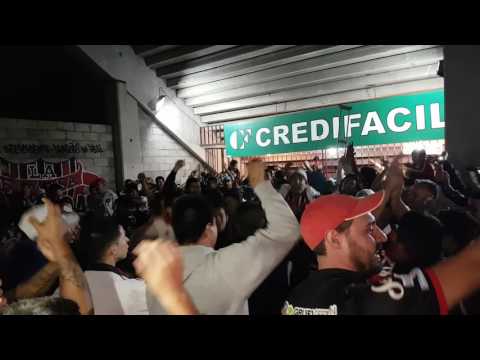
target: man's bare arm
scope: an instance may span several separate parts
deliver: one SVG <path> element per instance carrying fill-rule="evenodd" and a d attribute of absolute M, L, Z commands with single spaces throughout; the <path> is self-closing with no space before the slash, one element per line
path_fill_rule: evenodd
<path fill-rule="evenodd" d="M 457 255 L 441 262 L 430 269 L 437 277 L 443 291 L 448 308 L 451 309 L 477 290 L 480 289 L 480 239 L 476 239 L 470 246 L 468 246 Z"/>
<path fill-rule="evenodd" d="M 64 298 L 77 302 L 81 314 L 91 314 L 93 311 L 93 306 L 89 290 L 85 276 L 78 263 L 66 239 L 67 233 L 67 228 L 61 216 L 61 209 L 46 198 L 43 200 L 47 208 L 47 216 L 44 222 L 40 223 L 37 219 L 31 217 L 30 221 L 37 231 L 38 234 L 37 245 L 39 249 L 48 260 L 57 264 L 60 272 L 60 295 Z"/>
<path fill-rule="evenodd" d="M 6 292 L 5 297 L 8 299 L 9 303 L 22 299 L 26 299 L 44 296 L 57 280 L 60 273 L 58 265 L 49 261 L 44 267 L 28 280 L 20 284 L 14 289 Z"/>

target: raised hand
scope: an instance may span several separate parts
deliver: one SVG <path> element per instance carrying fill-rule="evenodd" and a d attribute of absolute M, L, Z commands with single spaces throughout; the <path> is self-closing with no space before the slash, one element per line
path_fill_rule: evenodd
<path fill-rule="evenodd" d="M 165 308 L 170 314 L 187 315 L 192 315 L 198 313 L 194 306 L 183 285 L 183 264 L 180 252 L 177 246 L 172 242 L 157 240 L 155 241 L 142 241 L 133 251 L 137 257 L 134 263 L 135 270 L 145 281 L 147 286 Z"/>
<path fill-rule="evenodd" d="M 392 191 L 402 189 L 404 185 L 404 177 L 402 165 L 400 164 L 400 160 L 402 156 L 401 155 L 394 158 L 388 169 L 386 178 L 385 185 L 386 190 Z"/>
<path fill-rule="evenodd" d="M 134 266 L 137 272 L 145 281 L 148 287 L 156 293 L 173 293 L 182 287 L 183 273 L 183 265 L 180 253 L 177 246 L 170 242 L 158 240 L 156 241 L 143 241 L 133 251 L 137 257 L 134 263 Z"/>
<path fill-rule="evenodd" d="M 262 182 L 265 181 L 265 167 L 264 163 L 260 160 L 259 159 L 255 159 L 253 160 L 247 164 L 248 180 L 249 180 L 250 186 L 254 188 Z"/>
<path fill-rule="evenodd" d="M 174 170 L 177 172 L 182 168 L 185 166 L 185 161 L 183 160 L 179 160 L 175 163 Z"/>
<path fill-rule="evenodd" d="M 44 222 L 40 223 L 36 218 L 31 217 L 29 220 L 32 225 L 36 230 L 38 234 L 37 245 L 42 254 L 50 261 L 54 262 L 58 262 L 60 258 L 66 254 L 69 254 L 71 250 L 66 240 L 66 236 L 68 232 L 67 226 L 62 218 L 60 207 L 51 202 L 47 197 L 42 199 L 47 209 L 47 216 Z"/>

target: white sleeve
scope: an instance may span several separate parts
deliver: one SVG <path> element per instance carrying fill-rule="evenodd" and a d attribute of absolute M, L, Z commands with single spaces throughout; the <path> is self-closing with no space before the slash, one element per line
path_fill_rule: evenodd
<path fill-rule="evenodd" d="M 273 187 L 270 182 L 265 181 L 256 187 L 255 191 L 260 200 L 265 211 L 268 224 L 266 229 L 259 230 L 252 236 L 240 243 L 234 244 L 215 252 L 213 265 L 217 274 L 229 284 L 234 284 L 233 290 L 238 294 L 246 298 L 253 292 L 285 257 L 299 239 L 300 235 L 298 221 L 283 198 Z"/>

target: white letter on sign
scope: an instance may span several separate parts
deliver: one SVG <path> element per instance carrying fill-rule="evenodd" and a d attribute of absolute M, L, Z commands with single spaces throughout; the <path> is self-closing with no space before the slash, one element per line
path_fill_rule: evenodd
<path fill-rule="evenodd" d="M 425 128 L 425 106 L 423 105 L 420 105 L 416 106 L 416 116 L 417 130 L 424 130 Z"/>
<path fill-rule="evenodd" d="M 271 144 L 271 140 L 269 139 L 262 141 L 261 137 L 263 133 L 268 134 L 270 133 L 270 130 L 267 128 L 262 128 L 258 130 L 256 134 L 256 143 L 261 147 L 265 147 Z"/>
<path fill-rule="evenodd" d="M 347 117 L 348 121 L 347 137 L 349 138 L 352 136 L 351 132 L 352 128 L 359 127 L 360 127 L 360 124 L 357 122 L 352 122 L 352 120 L 356 120 L 361 118 L 361 114 L 354 114 Z"/>
<path fill-rule="evenodd" d="M 334 139 L 338 139 L 339 131 L 339 117 L 333 117 L 332 121 L 333 125 L 333 137 Z"/>
<path fill-rule="evenodd" d="M 311 122 L 311 135 L 312 141 L 320 141 L 328 137 L 329 131 L 329 126 L 327 122 L 323 119 L 318 119 L 320 120 L 315 120 Z M 319 136 L 317 131 L 318 127 L 317 125 L 321 125 L 322 127 L 322 132 L 320 136 Z"/>
<path fill-rule="evenodd" d="M 307 133 L 307 129 L 300 129 L 298 128 L 307 126 L 307 122 L 303 122 L 299 123 L 294 123 L 292 126 L 292 143 L 301 143 L 308 142 L 308 138 L 304 137 L 300 138 L 299 135 L 302 135 Z"/>
<path fill-rule="evenodd" d="M 287 135 L 289 131 L 288 126 L 284 125 L 279 125 L 281 126 L 276 126 L 273 128 L 274 136 L 274 145 L 279 145 L 280 141 L 279 143 L 280 138 L 281 138 L 284 144 L 290 144 L 290 142 L 287 136 Z"/>
<path fill-rule="evenodd" d="M 369 112 L 366 117 L 366 118 L 363 129 L 362 130 L 361 136 L 368 136 L 369 131 L 375 131 L 379 133 L 380 134 L 385 134 L 385 130 L 377 112 Z M 373 125 L 372 123 L 373 120 Z"/>
<path fill-rule="evenodd" d="M 431 104 L 430 108 L 431 118 L 431 125 L 432 129 L 443 128 L 445 127 L 445 123 L 440 121 L 440 110 L 439 103 L 433 103 L 435 104 Z"/>
<path fill-rule="evenodd" d="M 396 108 L 392 110 L 388 113 L 387 120 L 387 124 L 390 129 L 394 132 L 404 132 L 408 130 L 411 126 L 411 122 L 405 122 L 403 125 L 399 126 L 396 125 L 395 120 L 397 114 L 407 115 L 411 114 L 409 110 L 405 108 Z"/>

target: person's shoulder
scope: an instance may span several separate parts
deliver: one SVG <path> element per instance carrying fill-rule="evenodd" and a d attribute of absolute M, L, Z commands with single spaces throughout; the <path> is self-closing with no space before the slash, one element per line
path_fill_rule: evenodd
<path fill-rule="evenodd" d="M 294 288 L 286 299 L 282 310 L 282 314 L 287 315 L 338 315 L 340 309 L 342 309 L 346 300 L 345 293 L 345 289 L 351 281 L 339 281 L 339 276 L 342 277 L 342 274 L 337 271 L 325 270 L 327 271 L 312 271 L 309 276 Z"/>

